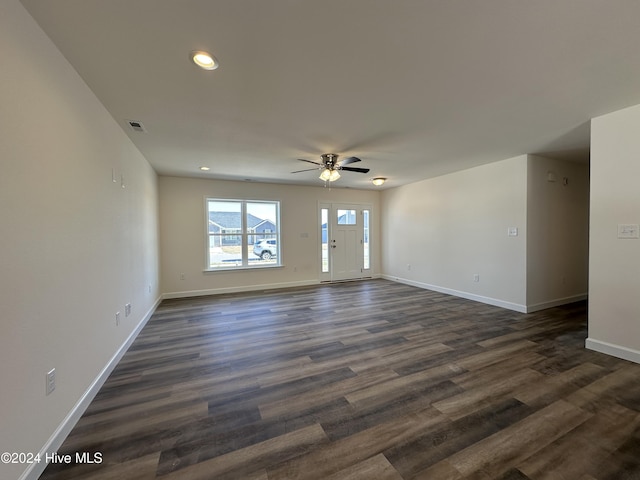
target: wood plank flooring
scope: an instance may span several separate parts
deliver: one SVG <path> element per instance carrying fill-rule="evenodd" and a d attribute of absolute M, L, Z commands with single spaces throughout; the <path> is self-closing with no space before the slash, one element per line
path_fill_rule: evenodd
<path fill-rule="evenodd" d="M 526 315 L 384 280 L 358 282 L 164 301 L 131 347 L 66 440 L 59 453 L 101 452 L 102 464 L 50 465 L 40 479 L 282 480 L 287 479 L 357 480 L 522 480 L 526 479 L 607 480 L 640 479 L 640 365 L 586 350 L 586 301 Z"/>

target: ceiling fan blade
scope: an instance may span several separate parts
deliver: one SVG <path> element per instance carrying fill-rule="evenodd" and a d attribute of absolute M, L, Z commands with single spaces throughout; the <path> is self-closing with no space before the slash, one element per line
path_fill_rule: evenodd
<path fill-rule="evenodd" d="M 340 167 L 340 170 L 350 171 L 362 173 L 367 173 L 371 170 L 367 168 L 363 168 L 345 167 Z"/>
<path fill-rule="evenodd" d="M 290 172 L 293 173 L 298 173 L 303 172 L 316 170 L 320 170 L 320 168 L 310 168 L 312 169 L 307 169 Z"/>
<path fill-rule="evenodd" d="M 297 159 L 297 160 L 310 163 L 321 166 L 323 166 L 323 164 L 317 162 L 304 159 Z"/>
<path fill-rule="evenodd" d="M 356 157 L 349 157 L 339 162 L 339 165 L 342 166 L 361 161 L 362 160 Z"/>

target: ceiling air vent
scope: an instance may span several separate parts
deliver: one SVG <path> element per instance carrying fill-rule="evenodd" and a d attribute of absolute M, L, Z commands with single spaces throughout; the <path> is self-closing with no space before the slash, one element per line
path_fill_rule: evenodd
<path fill-rule="evenodd" d="M 133 131 L 139 132 L 146 133 L 146 130 L 142 123 L 138 121 L 132 120 L 127 120 L 127 122 L 130 127 Z"/>

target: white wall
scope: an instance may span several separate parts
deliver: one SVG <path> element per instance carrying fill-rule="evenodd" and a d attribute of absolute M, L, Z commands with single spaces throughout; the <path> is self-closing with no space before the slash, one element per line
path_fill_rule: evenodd
<path fill-rule="evenodd" d="M 526 215 L 527 155 L 502 161 L 384 191 L 382 195 L 382 216 L 383 276 L 408 283 L 522 311 L 526 308 Z M 510 238 L 507 234 L 509 227 L 518 227 L 518 236 Z M 479 282 L 474 282 L 474 274 L 479 274 Z"/>
<path fill-rule="evenodd" d="M 82 399 L 139 324 L 143 322 L 159 297 L 157 178 L 151 167 L 17 0 L 2 0 L 0 7 L 0 209 L 0 310 L 0 452 L 38 452 L 47 445 L 54 451 L 86 403 Z M 0 479 L 15 479 L 24 474 L 29 465 L 0 464 Z M 50 396 L 45 396 L 45 373 L 56 367 L 57 388 Z M 125 177 L 126 188 L 112 181 L 112 171 Z M 132 315 L 124 319 L 124 304 L 132 303 Z M 123 312 L 121 326 L 115 327 L 115 311 Z M 30 473 L 35 479 L 40 464 Z"/>
<path fill-rule="evenodd" d="M 590 224 L 589 291 L 589 336 L 586 347 L 640 363 L 640 239 L 618 239 L 618 224 L 640 224 L 640 105 L 593 119 L 591 127 L 591 201 Z"/>
<path fill-rule="evenodd" d="M 589 165 L 585 163 L 578 163 L 530 155 L 528 161 L 527 218 L 527 301 L 528 312 L 587 298 L 588 285 L 589 191 Z"/>
<path fill-rule="evenodd" d="M 162 292 L 168 297 L 199 295 L 260 288 L 272 288 L 316 283 L 320 280 L 319 263 L 319 223 L 317 214 L 320 202 L 372 204 L 372 275 L 380 274 L 379 215 L 380 191 L 286 185 L 161 176 L 159 180 L 160 209 Z M 281 204 L 282 268 L 252 269 L 235 271 L 205 272 L 205 200 L 206 196 L 237 199 L 279 200 Z"/>

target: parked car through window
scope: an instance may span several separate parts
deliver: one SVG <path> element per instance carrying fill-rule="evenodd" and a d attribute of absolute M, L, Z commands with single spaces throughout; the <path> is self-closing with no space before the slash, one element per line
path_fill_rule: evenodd
<path fill-rule="evenodd" d="M 254 254 L 258 256 L 264 260 L 269 260 L 277 255 L 277 241 L 274 239 L 266 239 L 258 241 L 254 245 Z"/>

